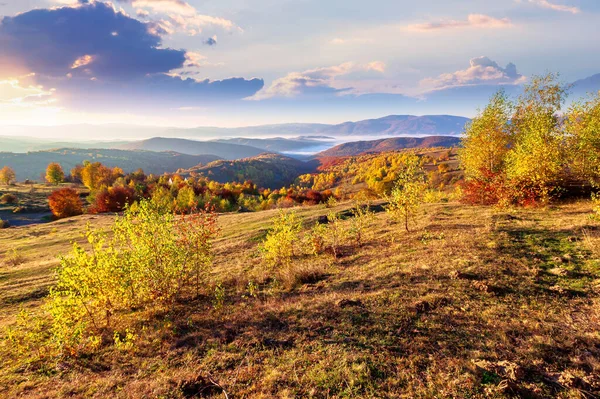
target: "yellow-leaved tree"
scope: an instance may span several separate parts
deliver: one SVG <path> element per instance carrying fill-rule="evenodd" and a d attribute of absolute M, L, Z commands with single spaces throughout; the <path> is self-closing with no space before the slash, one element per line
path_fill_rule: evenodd
<path fill-rule="evenodd" d="M 50 163 L 47 167 L 46 171 L 46 175 L 45 177 L 47 182 L 54 185 L 58 185 L 64 181 L 65 175 L 62 166 L 58 163 Z"/>
<path fill-rule="evenodd" d="M 459 152 L 459 157 L 467 179 L 487 179 L 491 173 L 493 175 L 503 172 L 506 158 L 512 138 L 512 132 L 510 124 L 512 105 L 504 91 L 498 91 L 491 99 L 489 103 L 466 127 L 462 142 L 462 148 Z"/>
<path fill-rule="evenodd" d="M 415 216 L 422 202 L 426 186 L 424 179 L 423 172 L 419 157 L 415 154 L 411 154 L 405 158 L 403 168 L 397 172 L 397 178 L 391 193 L 387 198 L 389 203 L 386 209 L 393 219 L 404 224 L 406 232 L 410 231 L 409 226 L 410 222 Z"/>
<path fill-rule="evenodd" d="M 514 134 L 514 141 L 511 149 L 507 155 L 507 166 L 506 171 L 508 179 L 522 194 L 532 193 L 543 203 L 547 202 L 555 189 L 560 186 L 565 168 L 565 138 L 559 113 L 565 101 L 566 89 L 558 80 L 558 75 L 550 73 L 544 76 L 534 76 L 529 84 L 525 86 L 523 95 L 518 100 L 512 117 L 511 124 Z"/>

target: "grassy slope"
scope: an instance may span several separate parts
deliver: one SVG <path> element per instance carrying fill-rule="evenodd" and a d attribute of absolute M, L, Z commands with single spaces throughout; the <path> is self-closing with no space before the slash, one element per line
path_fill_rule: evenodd
<path fill-rule="evenodd" d="M 209 298 L 188 302 L 161 314 L 137 315 L 149 329 L 133 355 L 107 348 L 97 357 L 62 362 L 42 370 L 22 368 L 9 359 L 8 348 L 1 348 L 0 397 L 52 398 L 57 397 L 137 398 L 142 397 L 224 397 L 219 385 L 232 397 L 487 397 L 501 396 L 582 397 L 584 391 L 600 393 L 600 260 L 584 237 L 584 231 L 598 238 L 600 229 L 588 219 L 589 203 L 568 204 L 544 210 L 523 210 L 498 214 L 491 209 L 450 203 L 426 206 L 413 233 L 407 234 L 380 212 L 370 227 L 364 247 L 345 246 L 342 258 L 335 263 L 329 255 L 297 258 L 294 267 L 320 269 L 324 276 L 284 290 L 273 290 L 262 284 L 256 297 L 250 297 L 246 289 L 249 279 L 260 282 L 264 277 L 256 247 L 276 211 L 221 216 L 222 236 L 218 241 L 213 283 L 222 282 L 227 294 L 224 306 L 215 310 Z M 42 300 L 38 299 L 51 282 L 51 269 L 88 221 L 99 227 L 109 226 L 111 216 L 86 216 L 48 224 L 0 231 L 0 258 L 11 248 L 18 247 L 27 259 L 23 265 L 0 268 L 0 324 L 11 323 L 19 307 L 36 308 Z M 320 206 L 299 210 L 309 223 L 328 211 Z"/>

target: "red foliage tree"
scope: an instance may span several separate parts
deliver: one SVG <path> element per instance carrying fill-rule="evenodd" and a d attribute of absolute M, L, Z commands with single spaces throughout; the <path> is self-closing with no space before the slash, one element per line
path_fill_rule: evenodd
<path fill-rule="evenodd" d="M 53 214 L 57 218 L 64 218 L 79 215 L 83 213 L 83 207 L 81 199 L 77 191 L 71 188 L 62 188 L 64 189 L 55 190 L 48 198 L 50 208 Z"/>
<path fill-rule="evenodd" d="M 124 210 L 127 205 L 131 205 L 136 199 L 136 194 L 134 189 L 127 187 L 117 186 L 119 187 L 112 187 L 99 191 L 96 195 L 94 203 L 90 210 L 95 213 L 119 212 Z"/>

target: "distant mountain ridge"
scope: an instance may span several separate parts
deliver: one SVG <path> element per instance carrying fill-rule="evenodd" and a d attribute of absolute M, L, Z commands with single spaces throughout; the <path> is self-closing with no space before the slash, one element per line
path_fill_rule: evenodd
<path fill-rule="evenodd" d="M 42 136 L 47 138 L 39 139 L 48 142 L 50 137 L 81 137 L 80 142 L 88 141 L 94 139 L 121 141 L 133 141 L 146 140 L 153 137 L 172 138 L 181 138 L 199 140 L 224 140 L 243 137 L 255 139 L 269 137 L 300 138 L 304 136 L 336 136 L 340 137 L 356 135 L 375 136 L 391 136 L 460 135 L 466 123 L 470 119 L 461 116 L 443 115 L 426 115 L 422 116 L 406 115 L 390 115 L 386 117 L 336 124 L 300 123 L 277 124 L 231 128 L 207 127 L 183 128 L 110 124 L 108 125 L 75 125 L 53 126 L 2 126 L 2 132 L 4 136 L 22 137 L 27 136 Z M 8 144 L 7 139 L 0 136 L 0 150 L 11 151 L 11 149 L 2 149 L 3 140 Z M 56 139 L 56 143 L 70 140 Z"/>
<path fill-rule="evenodd" d="M 460 145 L 460 138 L 451 136 L 429 136 L 425 137 L 397 137 L 393 138 L 368 141 L 360 141 L 341 144 L 325 151 L 316 154 L 315 158 L 332 157 L 353 156 L 371 152 L 384 152 L 410 148 L 452 147 Z"/>
<path fill-rule="evenodd" d="M 176 138 L 155 137 L 150 139 L 128 143 L 120 146 L 121 149 L 130 150 L 140 150 L 161 152 L 170 151 L 191 155 L 210 155 L 229 160 L 251 157 L 256 156 L 264 152 L 264 150 L 246 145 L 211 141 L 200 141 Z"/>
<path fill-rule="evenodd" d="M 24 153 L 14 153 L 0 152 L 0 165 L 6 165 L 16 170 L 17 180 L 33 180 L 42 181 L 47 165 L 52 162 L 57 162 L 62 166 L 66 174 L 76 165 L 86 160 L 93 162 L 100 162 L 109 167 L 121 167 L 126 173 L 142 168 L 146 174 L 160 174 L 174 172 L 180 169 L 186 169 L 197 165 L 210 163 L 221 158 L 213 155 L 192 155 L 170 152 L 133 151 L 109 149 L 80 149 L 64 148 L 62 149 Z"/>

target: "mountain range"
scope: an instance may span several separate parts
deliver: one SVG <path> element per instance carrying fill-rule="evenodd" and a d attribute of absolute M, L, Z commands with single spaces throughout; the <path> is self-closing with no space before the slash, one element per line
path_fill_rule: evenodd
<path fill-rule="evenodd" d="M 405 115 L 391 115 L 386 117 L 338 124 L 305 124 L 301 123 L 266 125 L 234 128 L 201 127 L 193 128 L 175 128 L 150 126 L 106 125 L 76 125 L 28 127 L 24 126 L 3 126 L 0 141 L 0 151 L 16 151 L 17 147 L 32 150 L 46 149 L 53 142 L 60 144 L 52 148 L 65 147 L 65 141 L 77 142 L 77 147 L 88 144 L 91 149 L 101 143 L 104 148 L 126 148 L 130 142 L 148 139 L 154 137 L 221 141 L 227 140 L 281 138 L 310 141 L 315 139 L 300 136 L 324 136 L 340 138 L 352 136 L 369 136 L 373 138 L 384 136 L 460 135 L 468 118 L 448 115 L 427 115 L 423 116 Z M 54 137 L 73 137 L 68 140 L 63 139 L 53 140 Z M 250 146 L 260 147 L 260 143 L 253 141 Z M 230 141 L 231 144 L 246 144 L 242 142 Z M 103 138 L 103 142 L 98 142 L 97 137 Z M 30 136 L 43 137 L 42 139 L 35 139 Z M 40 143 L 46 148 L 39 148 Z M 21 137 L 23 142 L 18 141 Z"/>

